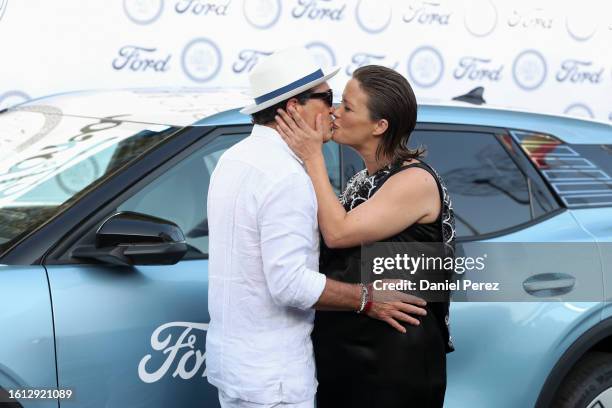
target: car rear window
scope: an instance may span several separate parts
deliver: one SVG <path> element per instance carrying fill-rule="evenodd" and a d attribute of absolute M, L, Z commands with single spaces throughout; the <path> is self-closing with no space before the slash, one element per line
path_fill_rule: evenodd
<path fill-rule="evenodd" d="M 550 135 L 534 134 L 524 132 L 512 131 L 513 135 L 519 142 L 522 148 L 550 185 L 555 192 L 566 206 L 572 208 L 581 207 L 612 206 L 612 144 L 566 144 Z"/>

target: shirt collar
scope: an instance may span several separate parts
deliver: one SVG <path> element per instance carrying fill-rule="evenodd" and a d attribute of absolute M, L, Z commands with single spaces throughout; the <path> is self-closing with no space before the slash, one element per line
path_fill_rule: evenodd
<path fill-rule="evenodd" d="M 251 136 L 258 138 L 264 138 L 280 145 L 294 157 L 299 163 L 303 165 L 303 161 L 296 155 L 282 138 L 282 137 L 276 130 L 272 128 L 267 126 L 259 125 L 255 124 L 252 131 Z"/>

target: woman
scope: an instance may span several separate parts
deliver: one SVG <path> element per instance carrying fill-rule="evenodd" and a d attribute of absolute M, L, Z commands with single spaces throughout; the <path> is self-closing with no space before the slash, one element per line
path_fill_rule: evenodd
<path fill-rule="evenodd" d="M 319 225 L 325 244 L 321 248 L 320 270 L 328 276 L 342 281 L 360 283 L 360 244 L 380 241 L 391 242 L 444 242 L 444 253 L 452 256 L 454 248 L 454 220 L 450 198 L 438 174 L 420 158 L 424 151 L 408 149 L 407 141 L 416 124 L 417 109 L 416 98 L 407 80 L 393 70 L 380 66 L 366 66 L 356 70 L 344 90 L 342 104 L 334 110 L 333 141 L 353 147 L 364 160 L 366 168 L 352 178 L 338 201 L 328 178 L 322 151 L 322 142 L 327 139 L 327 129 L 322 129 L 318 117 L 316 129 L 311 129 L 293 109 L 289 112 L 279 111 L 276 128 L 287 143 L 302 160 L 311 179 L 317 196 Z M 442 407 L 446 385 L 446 353 L 452 350 L 448 328 L 448 302 L 428 302 L 426 316 L 419 318 L 419 326 L 403 325 L 402 332 L 390 328 L 383 323 L 359 315 L 340 312 L 317 313 L 313 333 L 318 381 L 317 408 L 360 407 Z"/>

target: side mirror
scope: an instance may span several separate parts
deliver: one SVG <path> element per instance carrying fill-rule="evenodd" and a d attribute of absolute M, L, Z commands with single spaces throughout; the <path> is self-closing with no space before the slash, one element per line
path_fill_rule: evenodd
<path fill-rule="evenodd" d="M 176 224 L 160 218 L 138 213 L 125 211 L 116 213 L 107 218 L 100 226 L 96 232 L 95 245 L 85 245 L 75 248 L 71 254 L 73 258 L 93 259 L 107 263 L 118 265 L 170 265 L 178 263 L 186 253 L 188 248 L 183 232 Z"/>

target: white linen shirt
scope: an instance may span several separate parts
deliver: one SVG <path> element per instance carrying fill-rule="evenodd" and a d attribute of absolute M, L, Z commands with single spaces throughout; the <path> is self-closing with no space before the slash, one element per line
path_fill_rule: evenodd
<path fill-rule="evenodd" d="M 209 273 L 208 304 L 211 319 L 206 340 L 206 360 L 208 381 L 230 397 L 263 404 L 284 402 L 296 403 L 312 399 L 317 387 L 311 334 L 314 318 L 313 306 L 322 294 L 326 279 L 318 270 L 319 244 L 316 198 L 312 184 L 299 160 L 273 128 L 255 125 L 250 136 L 227 150 L 221 157 L 211 177 L 207 206 L 209 229 Z"/>

